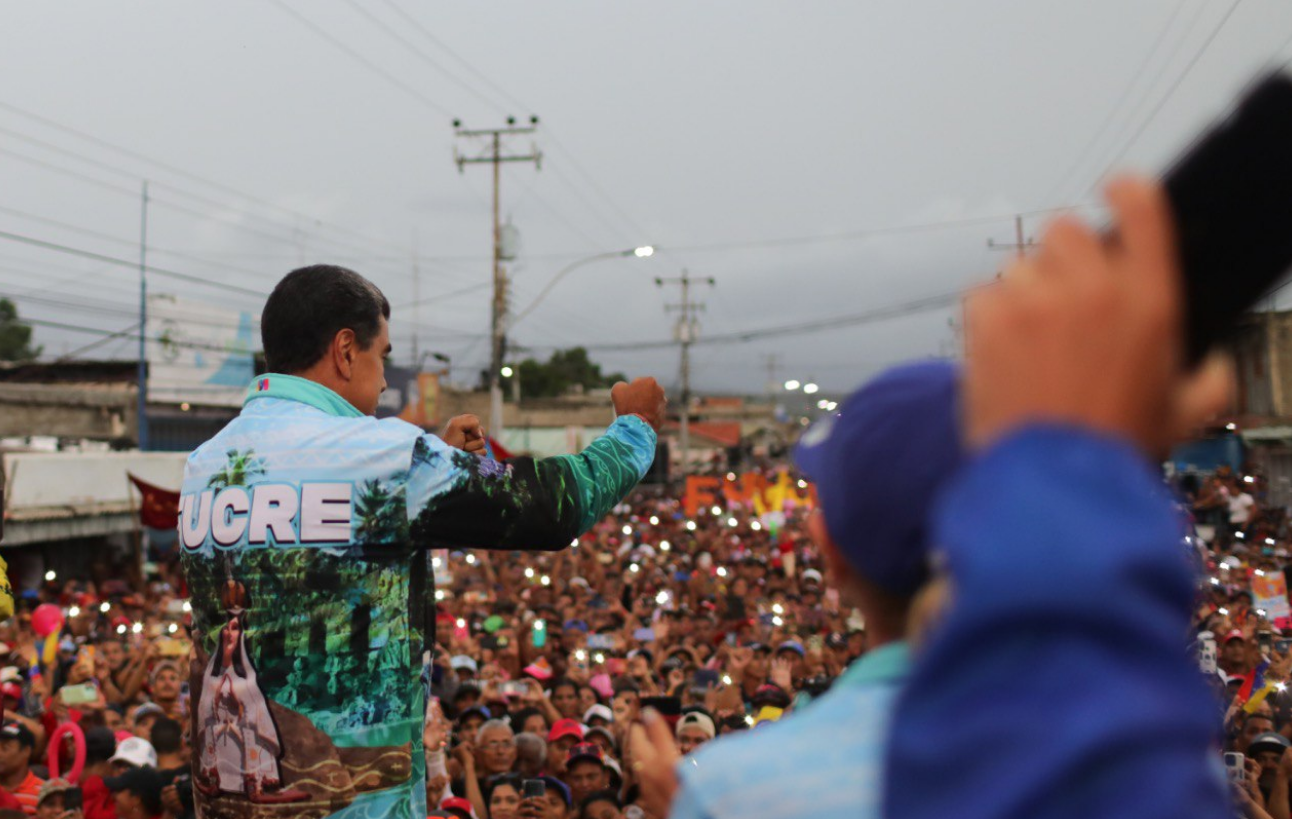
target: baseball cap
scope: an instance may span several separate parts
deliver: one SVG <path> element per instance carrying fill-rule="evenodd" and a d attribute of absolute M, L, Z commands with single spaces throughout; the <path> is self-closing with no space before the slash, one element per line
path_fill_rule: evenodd
<path fill-rule="evenodd" d="M 21 670 L 15 666 L 6 666 L 0 670 L 0 682 L 16 682 L 20 683 L 24 680 Z"/>
<path fill-rule="evenodd" d="M 133 793 L 141 799 L 149 813 L 161 812 L 161 793 L 166 784 L 162 775 L 152 767 L 137 767 L 126 771 L 119 776 L 104 778 L 103 783 L 111 792 L 128 791 Z"/>
<path fill-rule="evenodd" d="M 963 459 L 963 444 L 958 423 L 958 367 L 945 361 L 927 361 L 890 368 L 852 393 L 838 413 L 827 415 L 804 432 L 795 448 L 793 457 L 798 468 L 815 482 L 827 528 L 842 557 L 866 579 L 895 594 L 912 595 L 928 577 L 926 523 L 930 506 Z"/>
<path fill-rule="evenodd" d="M 465 669 L 475 673 L 478 671 L 478 664 L 474 659 L 466 655 L 456 655 L 451 658 L 450 663 L 451 667 L 454 671 Z"/>
<path fill-rule="evenodd" d="M 824 581 L 821 572 L 813 568 L 809 568 L 802 572 L 801 579 L 803 583 L 814 582 L 820 584 Z"/>
<path fill-rule="evenodd" d="M 585 621 L 577 619 L 566 620 L 564 624 L 564 631 L 577 630 L 585 633 L 589 631 L 589 626 Z"/>
<path fill-rule="evenodd" d="M 0 683 L 0 696 L 21 700 L 23 694 L 21 685 L 11 682 Z"/>
<path fill-rule="evenodd" d="M 119 744 L 115 753 L 109 761 L 115 762 L 119 761 L 124 762 L 136 767 L 157 767 L 157 753 L 151 743 L 140 737 L 130 737 Z"/>
<path fill-rule="evenodd" d="M 683 714 L 678 721 L 676 727 L 676 732 L 679 737 L 684 728 L 700 728 L 708 738 L 713 739 L 716 735 L 716 728 L 711 717 L 703 712 L 694 711 Z"/>
<path fill-rule="evenodd" d="M 470 801 L 461 797 L 451 797 L 443 800 L 440 805 L 439 809 L 444 815 L 453 819 L 470 819 L 473 815 L 473 808 Z"/>
<path fill-rule="evenodd" d="M 1281 752 L 1292 746 L 1292 742 L 1278 732 L 1266 732 L 1256 736 L 1248 746 L 1248 756 L 1261 751 L 1272 751 Z"/>
<path fill-rule="evenodd" d="M 595 735 L 599 735 L 605 737 L 609 742 L 611 748 L 617 748 L 617 743 L 611 731 L 604 727 L 598 726 L 594 726 L 585 731 L 584 736 L 584 740 L 589 740 Z"/>
<path fill-rule="evenodd" d="M 37 795 L 37 806 L 44 802 L 49 796 L 79 789 L 78 787 L 64 779 L 59 778 L 49 780 L 42 784 Z"/>
<path fill-rule="evenodd" d="M 583 716 L 583 723 L 590 725 L 593 719 L 599 718 L 608 723 L 614 722 L 612 709 L 603 704 L 598 703 L 589 707 Z"/>
<path fill-rule="evenodd" d="M 470 716 L 479 716 L 487 721 L 493 717 L 488 708 L 482 705 L 474 705 L 462 711 L 458 718 L 459 724 L 465 720 Z"/>
<path fill-rule="evenodd" d="M 546 775 L 537 777 L 545 782 L 548 790 L 560 793 L 567 808 L 572 805 L 572 796 L 569 788 L 563 781 L 551 776 Z"/>
<path fill-rule="evenodd" d="M 12 722 L 0 727 L 0 739 L 15 739 L 23 746 L 34 748 L 36 743 L 34 734 L 25 726 L 20 723 Z"/>
<path fill-rule="evenodd" d="M 158 704 L 151 702 L 146 702 L 141 705 L 135 710 L 134 717 L 136 722 L 146 716 L 154 714 L 161 716 L 165 715 L 164 709 Z"/>
<path fill-rule="evenodd" d="M 572 719 L 566 718 L 557 721 L 550 730 L 547 739 L 548 742 L 553 742 L 566 737 L 572 736 L 581 741 L 583 738 L 583 729 L 580 723 Z"/>
<path fill-rule="evenodd" d="M 576 761 L 582 759 L 592 759 L 601 764 L 604 765 L 603 753 L 600 745 L 590 742 L 581 742 L 571 747 L 567 755 L 567 766 L 572 764 Z"/>
<path fill-rule="evenodd" d="M 796 641 L 788 640 L 779 644 L 776 651 L 777 655 L 788 650 L 797 654 L 801 657 L 805 657 L 805 651 L 803 645 Z"/>
<path fill-rule="evenodd" d="M 1234 629 L 1226 633 L 1222 643 L 1227 643 L 1235 639 L 1241 640 L 1245 640 L 1243 632 L 1238 629 Z"/>

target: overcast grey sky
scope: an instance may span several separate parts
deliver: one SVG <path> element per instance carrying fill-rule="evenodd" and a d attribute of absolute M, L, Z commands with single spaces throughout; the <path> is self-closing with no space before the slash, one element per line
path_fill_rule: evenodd
<path fill-rule="evenodd" d="M 1292 57 L 1292 4 L 1278 0 L 989 0 L 929 2 L 552 2 L 430 3 L 411 0 L 317 0 L 285 7 L 271 0 L 211 3 L 97 2 L 35 3 L 7 0 L 0 29 L 0 230 L 125 259 L 137 257 L 140 179 L 150 179 L 157 202 L 149 211 L 153 264 L 261 293 L 302 260 L 343 262 L 373 279 L 392 298 L 396 360 L 408 363 L 414 322 L 423 347 L 450 354 L 458 376 L 486 361 L 490 235 L 488 169 L 455 167 L 452 117 L 481 128 L 537 113 L 543 167 L 508 166 L 503 177 L 504 209 L 524 235 L 513 304 L 523 308 L 564 265 L 594 253 L 652 243 L 662 251 L 650 260 L 618 259 L 581 266 L 513 331 L 513 341 L 537 348 L 668 340 L 672 321 L 663 308 L 678 295 L 655 288 L 653 276 L 714 276 L 702 330 L 708 336 L 828 320 L 938 295 L 989 277 L 1002 258 L 985 240 L 1013 241 L 1012 212 L 1028 212 L 1028 234 L 1039 231 L 1044 208 L 1096 202 L 1093 187 L 1108 166 L 1158 168 L 1266 62 Z M 704 390 L 762 392 L 767 354 L 779 356 L 778 378 L 814 378 L 829 392 L 844 392 L 888 362 L 950 350 L 952 309 L 934 309 L 828 332 L 696 347 L 695 383 Z M 0 293 L 18 294 L 24 316 L 106 330 L 130 326 L 138 287 L 134 271 L 0 238 Z M 608 367 L 677 383 L 677 350 L 647 348 L 593 353 Z M 156 277 L 153 289 L 258 312 L 259 297 Z M 96 336 L 42 326 L 36 336 L 55 355 L 95 341 Z M 424 297 L 457 293 L 410 310 L 414 236 Z M 171 171 L 73 135 L 57 123 L 169 166 Z M 129 358 L 132 344 L 115 340 L 85 354 Z"/>

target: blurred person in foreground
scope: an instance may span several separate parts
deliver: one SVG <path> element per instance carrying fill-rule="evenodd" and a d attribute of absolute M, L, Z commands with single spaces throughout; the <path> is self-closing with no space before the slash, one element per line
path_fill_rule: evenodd
<path fill-rule="evenodd" d="M 401 420 L 372 418 L 386 385 L 383 366 L 390 353 L 389 302 L 373 284 L 347 268 L 320 265 L 294 270 L 278 283 L 265 305 L 260 326 L 268 373 L 253 380 L 241 414 L 188 458 L 182 487 L 179 529 L 185 575 L 192 591 L 195 655 L 191 671 L 193 782 L 199 814 L 250 811 L 250 803 L 291 805 L 283 811 L 326 816 L 358 801 L 369 815 L 425 817 L 425 773 L 421 729 L 427 703 L 420 678 L 423 658 L 435 642 L 426 593 L 434 587 L 427 550 L 434 544 L 523 551 L 560 550 L 595 523 L 637 484 L 652 462 L 666 400 L 653 378 L 614 386 L 611 397 L 617 419 L 579 455 L 499 462 L 482 458 L 485 434 L 474 417 L 458 417 L 437 437 Z"/>
<path fill-rule="evenodd" d="M 837 415 L 827 416 L 804 434 L 794 454 L 799 469 L 816 483 L 821 505 L 807 523 L 844 605 L 858 608 L 865 620 L 870 649 L 835 681 L 830 690 L 791 718 L 704 745 L 676 766 L 677 752 L 659 715 L 645 712 L 650 738 L 639 727 L 634 743 L 644 789 L 650 792 L 655 813 L 677 819 L 796 815 L 808 804 L 814 817 L 880 817 L 881 771 L 888 720 L 909 666 L 907 619 L 915 595 L 928 578 L 925 524 L 932 500 L 956 468 L 962 452 L 957 415 L 957 369 L 944 361 L 894 367 L 854 392 Z M 777 652 L 801 656 L 801 646 L 785 643 Z"/>
<path fill-rule="evenodd" d="M 968 300 L 964 430 L 971 458 L 940 497 L 930 523 L 936 559 L 949 587 L 948 604 L 922 646 L 893 716 L 885 786 L 885 815 L 896 819 L 1008 817 L 1215 817 L 1234 815 L 1219 761 L 1221 727 L 1215 701 L 1187 649 L 1197 579 L 1183 541 L 1184 523 L 1156 465 L 1171 446 L 1227 406 L 1232 372 L 1218 356 L 1193 369 L 1185 363 L 1183 292 L 1167 198 L 1157 183 L 1123 178 L 1107 187 L 1116 238 L 1104 239 L 1072 217 L 1059 218 L 1047 231 L 1039 252 L 1015 263 L 1000 282 Z"/>

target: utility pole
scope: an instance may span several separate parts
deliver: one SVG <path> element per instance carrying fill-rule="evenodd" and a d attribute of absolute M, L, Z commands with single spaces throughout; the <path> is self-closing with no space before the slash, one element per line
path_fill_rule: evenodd
<path fill-rule="evenodd" d="M 988 248 L 998 250 L 1015 250 L 1019 260 L 1023 258 L 1027 250 L 1037 245 L 1031 238 L 1024 239 L 1023 217 L 1018 214 L 1015 218 L 1015 243 L 997 243 L 990 238 L 986 241 Z"/>
<path fill-rule="evenodd" d="M 137 377 L 137 438 L 140 451 L 146 451 L 149 446 L 147 409 L 147 373 L 146 352 L 147 320 L 146 255 L 148 203 L 148 183 L 145 179 L 142 184 L 139 265 L 140 286 L 139 317 L 140 325 L 138 352 Z"/>
<path fill-rule="evenodd" d="M 778 368 L 778 356 L 775 354 L 768 354 L 763 357 L 765 366 L 767 373 L 767 379 L 765 388 L 769 404 L 773 403 L 775 398 L 775 394 L 779 386 L 776 376 Z"/>
<path fill-rule="evenodd" d="M 680 277 L 654 279 L 657 286 L 662 287 L 666 284 L 678 284 L 681 288 L 681 299 L 679 303 L 665 306 L 667 311 L 678 311 L 680 316 L 675 327 L 675 337 L 681 347 L 681 385 L 682 391 L 680 428 L 681 468 L 682 478 L 687 476 L 689 465 L 689 408 L 691 396 L 690 383 L 690 364 L 689 347 L 697 340 L 699 325 L 693 314 L 705 310 L 705 305 L 700 302 L 693 302 L 689 296 L 692 283 L 715 285 L 715 279 L 711 277 L 694 280 L 684 268 Z"/>
<path fill-rule="evenodd" d="M 415 229 L 412 238 L 411 270 L 414 313 L 412 317 L 412 359 L 415 371 L 420 373 L 420 356 L 418 334 L 418 327 L 421 308 L 417 237 Z"/>
<path fill-rule="evenodd" d="M 531 115 L 528 126 L 517 126 L 515 117 L 508 117 L 506 127 L 494 129 L 463 129 L 460 120 L 453 121 L 457 137 L 485 139 L 484 152 L 472 158 L 455 152 L 455 160 L 461 173 L 467 164 L 491 164 L 493 169 L 493 192 L 492 207 L 493 229 L 493 279 L 494 289 L 491 313 L 491 352 L 489 378 L 491 404 L 489 433 L 496 438 L 501 436 L 503 429 L 503 399 L 501 385 L 501 371 L 506 353 L 507 283 L 506 271 L 503 265 L 502 226 L 500 218 L 500 185 L 501 165 L 505 162 L 532 162 L 541 169 L 541 153 L 532 145 L 530 153 L 503 155 L 502 150 L 503 137 L 535 133 L 539 118 Z"/>

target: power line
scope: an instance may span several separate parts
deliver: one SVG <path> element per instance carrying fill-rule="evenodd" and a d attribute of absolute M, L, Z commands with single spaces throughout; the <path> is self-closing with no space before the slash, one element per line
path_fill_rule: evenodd
<path fill-rule="evenodd" d="M 166 172 L 228 194 L 261 207 L 303 220 L 315 226 L 346 233 L 359 239 L 369 246 L 397 249 L 392 243 L 375 239 L 345 226 L 330 223 L 313 216 L 268 201 L 239 190 L 221 182 L 210 179 L 105 140 L 95 135 L 18 107 L 0 100 L 0 110 L 4 110 L 90 143 L 112 152 L 160 169 Z M 60 152 L 67 153 L 66 149 L 57 148 L 50 143 L 27 136 L 26 140 Z M 104 164 L 86 157 L 81 157 L 82 161 L 92 164 Z M 172 191 L 179 191 L 176 186 L 167 184 Z M 136 173 L 135 179 L 145 175 Z M 6 131 L 12 135 L 17 132 Z"/>
<path fill-rule="evenodd" d="M 1175 93 L 1214 41 L 1243 0 L 1233 0 L 1230 6 L 1199 48 L 1187 63 L 1182 71 L 1121 149 L 1113 158 L 1105 169 L 1105 173 L 1114 165 L 1122 159 L 1127 152 L 1146 130 L 1153 120 Z"/>
<path fill-rule="evenodd" d="M 299 22 L 315 34 L 346 54 L 354 60 L 385 79 L 393 85 L 434 111 L 448 118 L 452 116 L 443 106 L 387 71 L 347 44 L 296 11 L 281 0 L 269 0 L 273 5 Z"/>
<path fill-rule="evenodd" d="M 1094 148 L 1106 133 L 1137 84 L 1141 76 L 1155 56 L 1189 0 L 1180 0 L 1143 59 L 1132 73 L 1130 80 L 1125 86 L 1105 118 L 1075 159 L 1043 201 L 1051 201 L 1057 196 L 1092 153 Z"/>
<path fill-rule="evenodd" d="M 3 239 L 120 266 L 138 269 L 138 262 L 118 258 L 24 235 L 0 230 L 0 239 Z M 254 296 L 261 299 L 267 298 L 268 293 L 218 281 L 207 279 L 147 264 L 145 269 L 150 273 L 207 287 Z"/>

